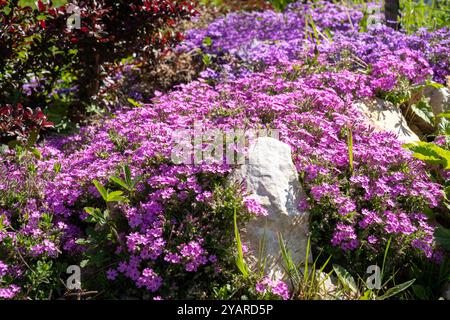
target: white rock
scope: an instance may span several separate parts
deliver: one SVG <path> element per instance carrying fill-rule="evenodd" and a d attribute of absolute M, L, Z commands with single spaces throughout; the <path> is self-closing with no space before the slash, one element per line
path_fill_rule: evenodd
<path fill-rule="evenodd" d="M 380 99 L 374 99 L 370 103 L 364 102 L 357 102 L 353 104 L 362 114 L 368 123 L 374 127 L 378 131 L 386 131 L 395 133 L 400 141 L 404 143 L 408 143 L 420 141 L 419 137 L 410 129 L 399 108 L 388 102 Z"/>
<path fill-rule="evenodd" d="M 437 115 L 446 111 L 450 109 L 450 90 L 447 88 L 436 88 L 428 86 L 424 88 L 424 95 L 430 99 L 429 102 L 432 108 L 434 114 Z"/>
<path fill-rule="evenodd" d="M 329 275 L 324 272 L 320 272 L 320 270 L 316 270 L 318 285 L 318 289 L 317 293 L 320 299 L 325 300 L 333 300 L 340 299 L 339 294 L 340 288 L 338 280 L 333 275 Z"/>
<path fill-rule="evenodd" d="M 308 229 L 308 213 L 299 211 L 298 206 L 300 200 L 306 197 L 300 185 L 297 172 L 291 158 L 291 150 L 288 145 L 276 139 L 268 137 L 262 137 L 255 140 L 250 147 L 247 163 L 238 168 L 232 176 L 232 180 L 246 184 L 247 191 L 268 211 L 268 216 L 252 218 L 241 232 L 242 239 L 249 250 L 246 256 L 247 262 L 252 270 L 257 271 L 260 250 L 262 250 L 262 258 L 266 259 L 265 274 L 274 279 L 282 279 L 285 275 L 279 240 L 279 234 L 281 234 L 291 255 L 294 262 L 298 264 L 305 261 Z"/>

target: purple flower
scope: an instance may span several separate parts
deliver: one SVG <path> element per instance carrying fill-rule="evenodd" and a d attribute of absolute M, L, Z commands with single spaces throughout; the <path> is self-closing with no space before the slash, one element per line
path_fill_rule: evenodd
<path fill-rule="evenodd" d="M 107 269 L 106 275 L 108 280 L 114 281 L 117 277 L 118 276 L 118 272 L 114 269 L 109 269 L 108 271 Z"/>
<path fill-rule="evenodd" d="M 253 214 L 257 216 L 268 216 L 268 213 L 266 209 L 258 203 L 256 199 L 255 200 L 253 196 L 245 196 L 243 200 L 245 206 L 248 211 Z"/>

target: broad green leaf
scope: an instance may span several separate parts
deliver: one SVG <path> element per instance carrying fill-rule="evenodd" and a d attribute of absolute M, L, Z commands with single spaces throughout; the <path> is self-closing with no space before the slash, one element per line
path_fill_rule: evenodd
<path fill-rule="evenodd" d="M 121 179 L 117 177 L 114 176 L 109 179 L 125 189 L 129 191 L 130 191 L 128 186 L 126 182 Z"/>
<path fill-rule="evenodd" d="M 412 280 L 411 280 L 393 287 L 387 290 L 386 293 L 381 296 L 376 299 L 378 300 L 384 300 L 391 297 L 396 295 L 405 290 L 412 285 L 415 281 L 415 279 L 414 279 Z"/>
<path fill-rule="evenodd" d="M 422 106 L 416 105 L 412 105 L 411 108 L 414 113 L 426 122 L 431 125 L 434 125 L 433 121 L 434 115 L 431 109 L 432 108 L 426 108 Z"/>
<path fill-rule="evenodd" d="M 438 134 L 441 135 L 445 135 L 446 137 L 446 141 L 449 141 L 450 133 L 450 112 L 448 118 L 446 117 L 437 118 L 438 122 Z"/>
<path fill-rule="evenodd" d="M 444 149 L 435 144 L 421 141 L 416 143 L 410 144 L 405 144 L 403 147 L 412 151 L 413 151 L 413 156 L 430 164 L 438 165 L 442 165 L 444 169 L 450 169 L 450 151 Z"/>
<path fill-rule="evenodd" d="M 425 82 L 426 86 L 435 87 L 433 88 L 440 89 L 445 87 L 445 86 L 439 83 L 433 81 L 427 80 Z"/>
<path fill-rule="evenodd" d="M 342 267 L 338 265 L 333 265 L 333 269 L 341 283 L 345 286 L 343 287 L 349 288 L 353 293 L 357 293 L 358 291 L 356 283 L 354 279 L 347 270 L 346 270 Z"/>
<path fill-rule="evenodd" d="M 127 200 L 127 198 L 123 197 L 123 192 L 121 191 L 116 191 L 109 193 L 107 196 L 107 202 L 126 202 Z"/>
<path fill-rule="evenodd" d="M 101 195 L 104 201 L 107 201 L 108 194 L 106 190 L 100 182 L 96 180 L 93 180 L 93 184 L 94 184 Z"/>

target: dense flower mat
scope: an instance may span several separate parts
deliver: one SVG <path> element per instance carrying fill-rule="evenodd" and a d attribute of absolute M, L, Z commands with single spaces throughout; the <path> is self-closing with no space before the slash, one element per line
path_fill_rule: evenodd
<path fill-rule="evenodd" d="M 213 59 L 200 80 L 178 87 L 172 93 L 158 95 L 152 102 L 133 109 L 120 111 L 101 125 L 83 127 L 77 135 L 50 138 L 35 150 L 26 147 L 0 157 L 0 298 L 25 297 L 31 293 L 29 264 L 48 266 L 83 263 L 96 268 L 92 276 L 103 280 L 125 296 L 131 287 L 144 288 L 154 298 L 200 297 L 210 283 L 217 281 L 233 267 L 233 214 L 236 209 L 242 218 L 262 211 L 240 188 L 226 186 L 226 177 L 233 166 L 220 163 L 202 163 L 198 165 L 176 165 L 170 160 L 176 144 L 177 129 L 193 131 L 193 124 L 200 124 L 204 131 L 265 128 L 279 129 L 281 140 L 292 147 L 293 158 L 308 198 L 299 209 L 311 211 L 312 242 L 358 270 L 366 267 L 362 261 L 374 261 L 381 257 L 388 241 L 391 240 L 392 264 L 401 266 L 405 261 L 418 257 L 440 261 L 443 253 L 435 246 L 432 227 L 425 214 L 429 209 L 440 205 L 443 190 L 430 180 L 424 164 L 404 150 L 394 134 L 376 132 L 366 124 L 352 102 L 377 97 L 393 99 L 426 79 L 443 82 L 450 73 L 449 29 L 408 35 L 380 26 L 371 27 L 367 32 L 359 32 L 360 11 L 326 3 L 317 8 L 294 4 L 285 12 L 232 13 L 215 21 L 204 30 L 192 30 L 181 50 L 199 49 Z M 348 137 L 350 130 L 353 138 L 353 165 L 349 164 Z M 284 286 L 278 295 L 288 298 Z M 314 27 L 321 35 L 314 38 Z"/>

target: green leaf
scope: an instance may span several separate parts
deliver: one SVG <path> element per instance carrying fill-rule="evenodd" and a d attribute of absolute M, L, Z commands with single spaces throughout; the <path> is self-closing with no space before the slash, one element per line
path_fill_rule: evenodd
<path fill-rule="evenodd" d="M 54 172 L 57 174 L 61 171 L 61 163 L 57 162 L 56 162 L 53 167 Z"/>
<path fill-rule="evenodd" d="M 97 223 L 104 224 L 106 221 L 101 212 L 98 208 L 87 207 L 83 209 L 85 210 L 85 212 L 89 214 L 89 217 L 87 219 L 87 221 L 93 223 Z"/>
<path fill-rule="evenodd" d="M 437 117 L 438 125 L 438 134 L 440 135 L 444 135 L 446 136 L 446 140 L 447 142 L 450 135 L 450 120 L 449 122 L 450 116 L 450 112 L 448 118 L 444 117 Z"/>
<path fill-rule="evenodd" d="M 300 277 L 299 272 L 298 274 L 298 269 L 295 264 L 292 258 L 291 254 L 286 247 L 285 243 L 282 236 L 281 232 L 279 232 L 278 235 L 279 242 L 280 246 L 280 248 L 285 265 L 287 273 L 292 280 L 298 281 Z"/>
<path fill-rule="evenodd" d="M 367 290 L 363 293 L 365 294 L 358 299 L 360 300 L 369 300 L 371 299 L 372 291 L 373 290 L 368 289 L 370 290 Z"/>
<path fill-rule="evenodd" d="M 385 270 L 387 258 L 391 243 L 392 239 L 392 237 L 390 237 L 387 242 L 383 257 L 383 260 L 381 272 L 381 278 L 383 281 Z"/>
<path fill-rule="evenodd" d="M 108 197 L 108 195 L 107 191 L 99 181 L 95 180 L 93 180 L 93 183 L 101 195 L 104 201 L 107 201 Z"/>
<path fill-rule="evenodd" d="M 437 115 L 437 117 L 442 118 L 450 119 L 450 111 L 446 111 L 446 112 L 441 113 Z"/>
<path fill-rule="evenodd" d="M 212 39 L 209 37 L 205 37 L 203 41 L 203 44 L 206 46 L 211 46 L 212 44 Z"/>
<path fill-rule="evenodd" d="M 77 244 L 82 245 L 88 245 L 92 242 L 90 240 L 82 238 L 78 239 L 74 242 Z"/>
<path fill-rule="evenodd" d="M 352 173 L 354 169 L 353 162 L 353 139 L 352 130 L 349 126 L 349 128 L 347 128 L 347 140 L 348 152 L 349 162 L 350 172 Z"/>
<path fill-rule="evenodd" d="M 349 289 L 354 293 L 357 293 L 358 291 L 356 283 L 354 279 L 347 270 L 346 270 L 342 267 L 338 265 L 333 265 L 333 269 L 335 272 L 339 280 L 343 285 L 345 287 Z"/>
<path fill-rule="evenodd" d="M 210 55 L 206 54 L 204 54 L 202 58 L 202 60 L 203 64 L 207 66 L 211 64 L 212 63 L 212 59 Z"/>
<path fill-rule="evenodd" d="M 34 148 L 30 148 L 31 153 L 35 156 L 36 159 L 40 160 L 42 158 L 42 154 L 41 153 L 38 149 L 33 147 Z"/>
<path fill-rule="evenodd" d="M 128 165 L 125 165 L 123 169 L 126 183 L 127 183 L 127 185 L 131 187 L 132 185 L 131 171 Z"/>
<path fill-rule="evenodd" d="M 107 202 L 126 202 L 127 200 L 127 198 L 122 196 L 123 194 L 123 192 L 121 191 L 116 191 L 109 193 L 107 196 Z"/>
<path fill-rule="evenodd" d="M 121 179 L 117 177 L 114 176 L 109 179 L 125 189 L 129 191 L 129 187 L 126 182 Z"/>
<path fill-rule="evenodd" d="M 241 272 L 243 275 L 245 279 L 249 276 L 249 272 L 246 264 L 245 263 L 243 255 L 243 251 L 242 244 L 237 224 L 237 217 L 236 208 L 234 208 L 234 225 L 235 237 L 237 245 L 238 255 L 237 259 L 236 264 L 238 268 Z"/>
<path fill-rule="evenodd" d="M 428 107 L 423 106 L 423 104 L 420 104 L 416 105 L 412 105 L 411 108 L 413 112 L 427 123 L 433 126 L 434 124 L 433 120 L 434 116 L 433 112 L 432 112 L 431 108 L 426 108 Z"/>
<path fill-rule="evenodd" d="M 85 259 L 80 262 L 80 266 L 81 268 L 85 268 L 90 262 L 90 261 L 89 259 Z"/>
<path fill-rule="evenodd" d="M 376 299 L 378 300 L 383 300 L 391 297 L 396 295 L 405 290 L 412 285 L 415 281 L 415 279 L 408 281 L 393 287 L 387 290 L 386 293 L 381 296 Z"/>
<path fill-rule="evenodd" d="M 412 151 L 413 151 L 413 156 L 421 160 L 433 165 L 442 165 L 445 170 L 450 169 L 450 151 L 444 149 L 435 144 L 421 141 L 416 143 L 410 144 L 405 144 L 403 147 Z"/>
<path fill-rule="evenodd" d="M 131 98 L 128 98 L 127 101 L 132 105 L 135 107 L 141 108 L 142 106 L 143 105 Z"/>
<path fill-rule="evenodd" d="M 32 147 L 36 144 L 37 140 L 38 140 L 39 134 L 38 130 L 32 130 L 28 138 L 27 145 L 27 146 L 31 148 Z"/>
<path fill-rule="evenodd" d="M 89 207 L 85 207 L 84 209 L 86 213 L 91 214 L 93 214 L 95 210 L 95 208 Z"/>
<path fill-rule="evenodd" d="M 433 81 L 427 80 L 425 82 L 426 86 L 435 87 L 433 88 L 440 89 L 445 87 L 445 86 L 439 83 Z"/>

